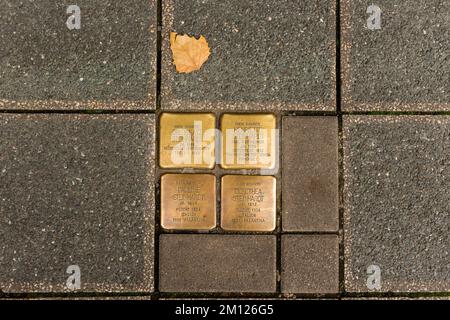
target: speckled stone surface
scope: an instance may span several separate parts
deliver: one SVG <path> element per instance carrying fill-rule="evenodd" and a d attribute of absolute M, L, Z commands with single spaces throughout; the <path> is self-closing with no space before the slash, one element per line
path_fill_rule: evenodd
<path fill-rule="evenodd" d="M 335 111 L 335 1 L 247 0 L 226 0 L 222 1 L 204 0 L 163 0 L 162 109 L 183 110 L 320 110 Z M 169 43 L 169 31 L 197 36 L 204 35 L 209 44 L 212 53 L 200 71 L 188 74 L 178 74 L 172 64 L 172 55 Z"/>
<path fill-rule="evenodd" d="M 248 292 L 259 293 L 276 292 L 276 237 L 267 235 L 182 235 L 166 234 L 160 236 L 160 246 L 159 251 L 160 257 L 160 273 L 159 286 L 161 292 L 228 292 L 241 293 Z"/>
<path fill-rule="evenodd" d="M 334 235 L 283 235 L 281 246 L 281 292 L 287 293 L 326 294 L 338 293 L 339 288 L 339 245 L 338 236 Z"/>
<path fill-rule="evenodd" d="M 448 292 L 450 288 L 450 232 L 450 173 L 450 116 L 345 116 L 344 121 L 344 197 L 345 273 L 345 289 L 349 292 L 364 292 L 371 291 L 366 286 L 368 265 L 378 265 L 381 270 L 381 291 L 412 292 Z"/>
<path fill-rule="evenodd" d="M 283 117 L 282 148 L 283 152 L 282 175 L 283 192 L 282 197 L 282 226 L 284 231 L 316 232 L 337 231 L 339 227 L 339 221 L 338 206 L 339 202 L 338 191 L 338 117 L 323 117 L 301 116 L 297 117 L 289 116 Z"/>
<path fill-rule="evenodd" d="M 450 94 L 449 85 L 450 63 L 449 59 L 450 41 L 450 20 L 448 14 L 450 10 L 450 2 L 439 0 L 407 0 L 399 1 L 381 0 L 374 2 L 370 0 L 342 0 L 341 4 L 342 56 L 342 109 L 346 111 L 437 111 L 450 110 Z M 366 21 L 370 15 L 366 13 L 368 6 L 374 3 L 381 8 L 381 30 L 368 30 Z"/>
<path fill-rule="evenodd" d="M 113 0 L 77 1 L 64 0 L 60 1 L 46 0 L 35 1 L 29 0 L 22 1 L 0 0 L 0 27 L 2 31 L 0 35 L 0 109 L 151 109 L 155 109 L 156 83 L 156 25 L 157 13 L 156 0 L 118 1 Z M 66 13 L 68 6 L 74 4 L 79 5 L 81 12 L 81 30 L 69 30 L 65 23 L 70 15 Z"/>
<path fill-rule="evenodd" d="M 0 119 L 0 291 L 16 293 L 25 292 L 58 292 L 69 291 L 66 287 L 66 281 L 69 276 L 66 271 L 69 265 L 79 265 L 81 272 L 81 292 L 149 292 L 153 290 L 154 178 L 154 115 L 67 115 L 55 114 L 23 115 L 2 114 Z"/>

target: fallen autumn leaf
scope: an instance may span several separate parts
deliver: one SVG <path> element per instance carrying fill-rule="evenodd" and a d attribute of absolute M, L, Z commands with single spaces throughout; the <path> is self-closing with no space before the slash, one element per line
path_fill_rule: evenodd
<path fill-rule="evenodd" d="M 187 35 L 180 35 L 175 32 L 170 32 L 170 44 L 173 56 L 173 62 L 175 65 L 177 72 L 182 73 L 189 73 L 200 69 L 207 60 L 210 54 L 210 49 L 206 40 L 202 35 L 198 40 L 193 36 L 191 37 Z"/>

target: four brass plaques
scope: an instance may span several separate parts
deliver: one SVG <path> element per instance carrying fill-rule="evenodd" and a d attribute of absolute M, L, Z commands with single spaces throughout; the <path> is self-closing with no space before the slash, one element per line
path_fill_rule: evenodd
<path fill-rule="evenodd" d="M 180 168 L 213 169 L 216 163 L 225 169 L 274 169 L 277 160 L 276 117 L 272 114 L 226 114 L 221 117 L 220 131 L 216 130 L 216 116 L 211 113 L 163 113 L 160 118 L 160 135 L 159 158 L 160 166 L 167 169 Z M 175 230 L 209 230 L 216 227 L 216 177 L 212 174 L 191 174 L 167 173 L 161 176 L 161 226 L 166 229 Z M 276 180 L 273 176 L 239 175 L 223 175 L 221 181 L 221 229 L 231 231 L 273 231 L 276 226 Z"/>

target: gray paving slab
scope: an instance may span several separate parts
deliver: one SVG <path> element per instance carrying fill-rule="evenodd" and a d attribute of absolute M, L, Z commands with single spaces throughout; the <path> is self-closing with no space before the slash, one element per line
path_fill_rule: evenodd
<path fill-rule="evenodd" d="M 345 263 L 345 289 L 349 292 L 389 291 L 400 292 L 448 292 L 450 288 L 450 215 L 450 177 L 449 173 L 450 161 L 450 116 L 346 116 L 344 120 L 344 199 Z M 367 286 L 369 266 L 379 267 L 381 287 Z"/>
<path fill-rule="evenodd" d="M 160 273 L 159 286 L 160 292 L 231 292 L 238 293 L 251 292 L 256 293 L 276 291 L 276 237 L 267 235 L 188 235 L 162 234 L 160 238 L 160 245 L 159 252 L 160 258 L 159 267 Z"/>
<path fill-rule="evenodd" d="M 53 292 L 71 291 L 66 286 L 70 274 L 65 273 L 69 266 L 78 266 L 80 270 L 81 292 L 149 292 L 153 290 L 154 180 L 154 115 L 100 115 L 44 114 L 25 115 L 2 114 L 0 120 L 0 290 L 6 293 Z"/>
<path fill-rule="evenodd" d="M 282 172 L 282 226 L 284 231 L 299 231 L 303 232 L 318 231 L 338 231 L 339 221 L 338 207 L 339 203 L 338 190 L 338 117 L 287 116 L 283 118 L 282 131 L 282 150 L 283 155 Z"/>
<path fill-rule="evenodd" d="M 215 1 L 209 0 L 163 0 L 162 108 L 177 110 L 301 110 L 335 110 L 335 1 L 250 0 L 246 1 L 234 0 Z M 204 35 L 211 49 L 210 57 L 200 70 L 189 74 L 178 74 L 172 64 L 172 54 L 170 50 L 169 37 L 170 31 L 197 36 Z"/>
<path fill-rule="evenodd" d="M 334 235 L 283 235 L 281 245 L 281 291 L 284 293 L 317 294 L 329 294 L 338 293 L 339 287 L 339 245 L 338 236 Z"/>
<path fill-rule="evenodd" d="M 450 21 L 448 15 L 450 8 L 450 2 L 438 0 L 409 0 L 397 1 L 381 0 L 377 1 L 367 0 L 341 0 L 342 56 L 342 110 L 349 111 L 438 111 L 450 110 L 449 76 L 450 72 L 449 54 L 450 48 Z M 380 29 L 372 30 L 367 27 L 367 20 L 372 14 L 366 12 L 373 3 L 381 9 L 381 20 Z"/>
<path fill-rule="evenodd" d="M 0 0 L 0 30 L 0 109 L 155 109 L 156 75 L 156 25 L 157 13 L 156 0 L 119 1 L 109 0 L 99 0 L 95 1 L 81 0 L 76 1 L 80 11 L 81 20 L 80 29 L 69 29 L 66 23 L 71 14 L 67 14 L 67 9 L 74 1 L 64 0 L 60 1 L 44 0 L 39 1 L 27 0 L 22 1 Z"/>

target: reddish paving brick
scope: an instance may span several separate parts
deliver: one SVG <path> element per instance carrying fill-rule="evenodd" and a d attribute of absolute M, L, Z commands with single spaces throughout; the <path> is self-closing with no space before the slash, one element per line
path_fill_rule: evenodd
<path fill-rule="evenodd" d="M 282 169 L 282 226 L 284 231 L 337 231 L 338 227 L 338 122 L 337 117 L 305 117 L 283 117 L 282 148 L 283 152 Z"/>
<path fill-rule="evenodd" d="M 281 289 L 283 293 L 327 294 L 337 293 L 339 289 L 339 247 L 338 236 L 332 235 L 283 235 L 282 240 L 281 257 L 282 261 L 281 280 Z"/>
<path fill-rule="evenodd" d="M 163 234 L 160 238 L 160 292 L 276 292 L 276 237 L 265 235 L 185 235 Z"/>

